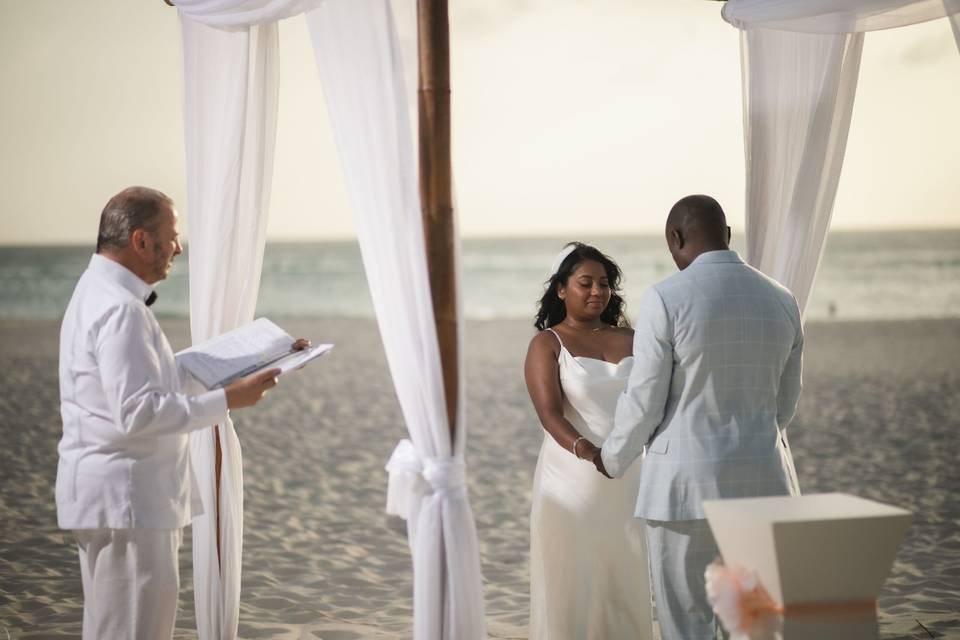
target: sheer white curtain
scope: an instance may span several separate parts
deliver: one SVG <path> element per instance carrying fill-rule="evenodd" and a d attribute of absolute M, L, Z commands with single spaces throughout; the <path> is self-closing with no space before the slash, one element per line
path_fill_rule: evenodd
<path fill-rule="evenodd" d="M 747 194 L 746 199 L 747 261 L 788 287 L 794 294 L 803 313 L 821 260 L 832 213 L 850 121 L 862 47 L 862 34 L 826 35 L 751 29 L 741 33 Z M 787 434 L 783 433 L 783 464 L 790 479 L 792 495 L 800 495 L 800 487 Z"/>
<path fill-rule="evenodd" d="M 400 444 L 391 460 L 390 496 L 401 500 L 404 508 L 391 510 L 407 517 L 414 568 L 414 633 L 416 639 L 471 639 L 485 637 L 481 577 L 475 528 L 466 492 L 463 453 L 466 435 L 463 402 L 458 408 L 456 447 L 451 447 L 426 263 L 416 172 L 401 56 L 388 0 L 176 0 L 183 19 L 186 99 L 185 119 L 191 235 L 191 319 L 195 341 L 223 331 L 252 318 L 260 275 L 276 120 L 276 20 L 306 10 L 318 64 L 353 206 L 365 265 L 390 369 L 411 439 Z M 220 431 L 224 450 L 221 508 L 223 571 L 217 570 L 214 531 L 213 433 L 198 434 L 191 444 L 207 515 L 193 527 L 199 638 L 236 638 L 242 533 L 242 487 L 240 450 L 230 424 Z M 413 7 L 407 0 L 394 0 L 399 6 Z"/>
<path fill-rule="evenodd" d="M 172 0 L 181 14 L 197 22 L 221 29 L 245 30 L 250 26 L 275 22 L 279 20 L 301 14 L 321 4 L 325 0 Z"/>
<path fill-rule="evenodd" d="M 252 320 L 260 281 L 276 132 L 277 90 L 277 24 L 265 24 L 231 32 L 214 29 L 184 18 L 182 22 L 185 93 L 184 115 L 187 161 L 187 197 L 190 216 L 190 327 L 195 344 Z M 240 597 L 240 563 L 243 544 L 243 476 L 240 443 L 229 419 L 226 424 L 190 434 L 191 462 L 197 477 L 205 513 L 193 521 L 193 554 L 197 628 L 201 638 L 236 638 Z M 218 560 L 217 547 L 216 479 L 214 473 L 214 428 L 219 431 L 222 459 L 219 502 L 220 555 Z"/>
<path fill-rule="evenodd" d="M 463 453 L 466 435 L 463 406 L 463 363 L 459 369 L 460 386 L 456 448 L 451 447 L 423 236 L 416 168 L 404 82 L 403 64 L 388 0 L 329 0 L 307 15 L 318 65 L 353 207 L 362 254 L 387 358 L 411 441 L 402 441 L 390 462 L 389 511 L 406 518 L 414 569 L 414 639 L 472 640 L 485 637 L 483 594 L 475 527 L 466 492 Z M 458 317 L 462 336 L 462 313 Z"/>
<path fill-rule="evenodd" d="M 748 262 L 790 288 L 804 313 L 821 260 L 832 213 L 848 134 L 865 31 L 903 26 L 950 15 L 960 47 L 960 34 L 956 21 L 960 12 L 960 0 L 729 0 L 722 10 L 723 18 L 742 30 L 741 37 L 746 173 L 746 231 Z M 795 492 L 799 495 L 799 485 L 785 433 L 785 461 Z"/>
<path fill-rule="evenodd" d="M 746 228 L 748 261 L 789 288 L 804 311 L 820 263 L 840 175 L 854 99 L 863 39 L 862 34 L 827 35 L 750 29 L 741 33 L 746 167 Z"/>
<path fill-rule="evenodd" d="M 183 18 L 182 23 L 185 93 L 185 133 L 188 205 L 191 233 L 189 246 L 191 331 L 194 343 L 213 337 L 253 319 L 261 272 L 272 170 L 277 104 L 277 27 L 276 23 L 248 27 L 238 31 L 222 31 Z M 191 435 L 191 457 L 205 511 L 192 525 L 196 619 L 200 639 L 236 638 L 238 622 L 243 522 L 242 451 L 231 421 Z M 218 429 L 222 453 L 222 465 L 219 501 L 220 555 L 218 561 L 214 429 Z"/>
<path fill-rule="evenodd" d="M 960 47 L 960 0 L 728 0 L 721 15 L 740 30 L 744 97 L 744 120 L 747 185 L 746 204 L 748 261 L 791 288 L 804 311 L 821 258 L 833 207 L 848 132 L 865 31 L 900 27 L 950 15 Z"/>
<path fill-rule="evenodd" d="M 956 0 L 729 0 L 722 11 L 724 19 L 740 29 L 766 28 L 783 31 L 831 34 L 857 33 L 906 26 L 958 13 Z"/>

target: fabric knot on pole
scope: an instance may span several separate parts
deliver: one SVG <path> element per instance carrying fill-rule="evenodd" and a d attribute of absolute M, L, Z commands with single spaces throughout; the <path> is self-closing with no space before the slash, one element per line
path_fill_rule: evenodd
<path fill-rule="evenodd" d="M 403 439 L 396 446 L 385 468 L 388 473 L 388 483 L 386 512 L 391 515 L 396 515 L 408 521 L 415 520 L 424 498 L 431 495 L 443 499 L 457 498 L 465 494 L 466 472 L 462 458 L 450 458 L 446 457 L 422 459 L 409 439 Z"/>
<path fill-rule="evenodd" d="M 445 508 L 441 505 L 466 498 L 466 474 L 463 459 L 459 457 L 441 457 L 421 458 L 410 439 L 403 439 L 398 443 L 385 467 L 388 473 L 388 481 L 386 513 L 403 518 L 407 522 L 408 538 L 412 554 L 416 557 L 417 532 L 421 525 L 421 519 L 428 521 L 428 530 L 439 522 L 440 512 Z"/>
<path fill-rule="evenodd" d="M 464 493 L 466 480 L 465 467 L 462 458 L 432 458 L 425 461 L 424 468 L 422 476 L 433 492 L 441 494 L 442 498 L 458 497 Z"/>

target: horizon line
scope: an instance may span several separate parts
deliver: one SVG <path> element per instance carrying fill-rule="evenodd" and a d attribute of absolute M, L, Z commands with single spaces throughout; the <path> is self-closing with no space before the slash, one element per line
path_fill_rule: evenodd
<path fill-rule="evenodd" d="M 529 233 L 500 234 L 494 233 L 461 235 L 460 240 L 520 240 L 543 239 L 567 239 L 573 236 L 589 236 L 595 238 L 612 238 L 635 237 L 639 238 L 660 237 L 663 232 L 653 231 L 641 231 L 611 230 L 600 233 L 572 230 L 568 232 L 555 232 L 539 234 Z M 960 231 L 960 224 L 953 226 L 921 226 L 843 227 L 831 230 L 827 234 L 870 233 L 927 232 Z M 356 234 L 305 237 L 299 236 L 278 236 L 266 239 L 266 244 L 299 244 L 352 242 L 357 240 Z M 28 240 L 19 242 L 0 242 L 0 248 L 39 248 L 95 246 L 95 240 L 88 242 L 72 240 L 60 241 L 39 241 Z M 733 237 L 742 237 L 744 232 L 733 230 Z M 189 245 L 189 235 L 184 240 L 183 245 Z"/>

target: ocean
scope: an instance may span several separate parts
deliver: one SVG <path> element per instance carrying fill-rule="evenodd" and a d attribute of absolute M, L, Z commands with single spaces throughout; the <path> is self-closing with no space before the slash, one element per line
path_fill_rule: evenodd
<path fill-rule="evenodd" d="M 824 260 L 811 298 L 807 319 L 861 320 L 960 317 L 960 229 L 943 230 L 863 232 L 834 232 L 829 236 Z M 553 257 L 571 238 L 589 242 L 616 260 L 625 274 L 623 289 L 629 314 L 631 301 L 638 300 L 646 287 L 676 270 L 660 236 L 620 236 L 616 237 L 464 239 L 462 249 L 464 309 L 467 319 L 527 318 L 531 320 Z M 267 244 L 257 310 L 257 316 L 372 318 L 373 309 L 356 241 L 301 243 L 272 242 Z M 0 247 L 0 319 L 56 319 L 61 317 L 76 281 L 89 259 L 91 248 L 75 246 Z M 154 308 L 159 316 L 184 317 L 188 315 L 187 252 L 176 261 L 168 280 L 158 285 L 159 300 Z M 742 238 L 735 238 L 733 248 L 742 250 Z"/>

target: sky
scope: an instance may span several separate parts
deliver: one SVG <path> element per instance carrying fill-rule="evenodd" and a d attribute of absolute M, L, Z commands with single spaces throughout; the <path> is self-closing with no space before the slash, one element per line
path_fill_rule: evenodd
<path fill-rule="evenodd" d="M 721 201 L 735 231 L 743 225 L 744 179 L 739 32 L 719 18 L 721 3 L 704 0 L 451 0 L 451 26 L 454 169 L 460 229 L 464 236 L 598 235 L 660 233 L 667 210 L 679 197 L 706 192 Z M 91 243 L 103 204 L 125 185 L 142 184 L 162 189 L 177 201 L 183 230 L 190 235 L 184 176 L 180 37 L 177 12 L 159 0 L 100 0 L 84 3 L 55 0 L 0 0 L 0 214 L 0 244 Z M 833 229 L 960 227 L 960 159 L 960 58 L 948 21 L 939 21 L 867 34 L 847 150 L 834 216 Z M 354 238 L 354 227 L 304 19 L 282 21 L 280 111 L 268 240 Z"/>

